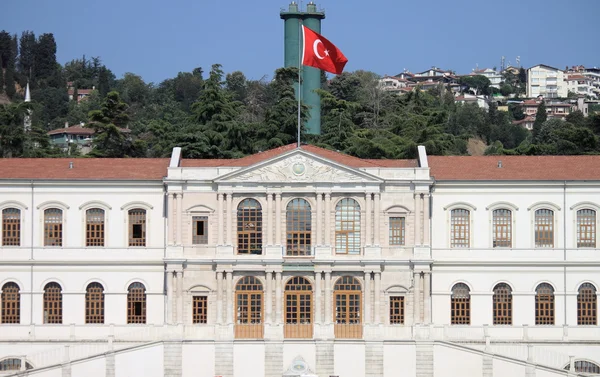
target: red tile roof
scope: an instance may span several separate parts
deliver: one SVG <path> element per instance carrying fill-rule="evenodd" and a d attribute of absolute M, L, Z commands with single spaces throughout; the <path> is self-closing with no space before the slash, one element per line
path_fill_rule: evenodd
<path fill-rule="evenodd" d="M 429 156 L 428 158 L 431 174 L 437 181 L 492 180 L 523 180 L 530 181 L 537 180 L 541 181 L 582 180 L 600 181 L 600 156 Z M 498 161 L 502 161 L 502 168 L 498 168 Z"/>
<path fill-rule="evenodd" d="M 88 158 L 38 158 L 5 158 L 0 160 L 0 179 L 30 179 L 53 180 L 161 180 L 167 173 L 169 159 L 130 158 L 114 159 Z M 73 169 L 69 168 L 69 162 L 73 162 Z"/>
<path fill-rule="evenodd" d="M 76 126 L 71 126 L 66 128 L 62 128 L 49 131 L 48 135 L 62 134 L 85 135 L 93 135 L 95 131 L 91 128 L 82 127 L 79 125 L 74 125 Z"/>
<path fill-rule="evenodd" d="M 355 168 L 379 168 L 400 167 L 417 167 L 417 160 L 401 160 L 367 159 L 362 159 L 338 152 L 310 145 L 302 145 L 301 149 L 340 164 Z M 240 167 L 247 167 L 273 158 L 296 149 L 296 144 L 288 144 L 265 152 L 261 152 L 238 159 L 182 159 L 181 167 L 219 167 L 223 166 Z"/>

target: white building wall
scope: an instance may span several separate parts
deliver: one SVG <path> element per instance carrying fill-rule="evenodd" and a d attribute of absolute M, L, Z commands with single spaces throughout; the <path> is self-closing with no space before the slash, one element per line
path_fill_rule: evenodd
<path fill-rule="evenodd" d="M 115 354 L 115 377 L 129 377 L 133 376 L 156 377 L 164 377 L 163 356 L 163 344 L 158 344 L 147 347 L 136 349 L 131 352 L 121 352 Z"/>

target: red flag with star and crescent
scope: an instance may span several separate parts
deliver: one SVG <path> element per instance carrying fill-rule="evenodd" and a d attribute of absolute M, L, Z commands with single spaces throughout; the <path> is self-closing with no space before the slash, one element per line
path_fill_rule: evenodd
<path fill-rule="evenodd" d="M 302 25 L 303 31 L 304 43 L 302 64 L 308 66 L 314 67 L 335 74 L 341 74 L 348 60 L 343 54 L 335 45 L 325 38 L 304 25 Z"/>

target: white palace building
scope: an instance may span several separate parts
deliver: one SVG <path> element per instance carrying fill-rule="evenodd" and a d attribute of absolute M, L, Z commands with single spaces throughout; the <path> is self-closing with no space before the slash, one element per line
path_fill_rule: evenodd
<path fill-rule="evenodd" d="M 0 376 L 73 377 L 290 377 L 295 376 L 384 377 L 544 377 L 600 374 L 600 329 L 598 322 L 600 259 L 598 212 L 600 208 L 600 156 L 543 156 L 428 157 L 423 146 L 416 160 L 375 160 L 361 159 L 308 145 L 290 145 L 235 160 L 190 160 L 176 147 L 170 159 L 0 159 L 0 209 L 2 216 L 0 255 Z"/>

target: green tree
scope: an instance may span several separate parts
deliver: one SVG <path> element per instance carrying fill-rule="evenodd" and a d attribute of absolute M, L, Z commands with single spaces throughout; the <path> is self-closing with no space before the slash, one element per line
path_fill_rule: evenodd
<path fill-rule="evenodd" d="M 32 75 L 34 63 L 35 55 L 36 43 L 37 45 L 35 34 L 31 31 L 23 31 L 20 38 L 19 59 L 18 68 L 20 73 L 28 79 L 28 81 L 32 81 Z"/>
<path fill-rule="evenodd" d="M 56 60 L 56 55 L 57 47 L 56 42 L 52 33 L 46 33 L 39 36 L 34 52 L 33 75 L 42 87 L 49 86 L 57 87 L 58 81 L 54 79 L 57 73 L 58 64 Z"/>
<path fill-rule="evenodd" d="M 538 106 L 533 127 L 533 136 L 534 142 L 537 142 L 537 140 L 543 124 L 546 122 L 547 118 L 547 111 L 544 100 L 542 100 Z"/>
<path fill-rule="evenodd" d="M 490 87 L 491 83 L 489 79 L 482 75 L 470 75 L 468 76 L 462 76 L 460 79 L 460 83 L 467 86 L 468 88 L 472 90 L 475 95 L 485 94 L 484 95 L 490 94 Z"/>
<path fill-rule="evenodd" d="M 570 123 L 576 126 L 584 126 L 586 122 L 583 112 L 581 110 L 577 110 L 572 112 L 567 115 L 565 120 Z"/>
<path fill-rule="evenodd" d="M 89 115 L 91 123 L 87 126 L 94 129 L 94 136 L 93 143 L 94 147 L 90 153 L 91 157 L 110 157 L 112 158 L 134 156 L 139 153 L 135 148 L 128 133 L 125 133 L 122 129 L 130 119 L 126 113 L 127 105 L 122 101 L 118 92 L 113 91 L 109 93 L 103 102 L 100 110 L 91 111 Z"/>

